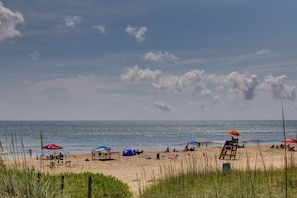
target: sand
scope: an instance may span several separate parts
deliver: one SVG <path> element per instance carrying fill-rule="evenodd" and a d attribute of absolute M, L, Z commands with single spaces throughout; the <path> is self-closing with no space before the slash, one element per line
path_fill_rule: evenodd
<path fill-rule="evenodd" d="M 182 151 L 165 153 L 164 151 L 144 151 L 141 155 L 125 157 L 119 152 L 112 153 L 112 160 L 107 160 L 103 161 L 98 159 L 92 160 L 91 153 L 87 154 L 69 155 L 64 157 L 63 164 L 58 165 L 58 160 L 52 160 L 56 163 L 54 168 L 49 167 L 51 160 L 31 159 L 26 159 L 26 163 L 28 167 L 33 167 L 37 170 L 54 174 L 66 172 L 72 172 L 77 173 L 86 172 L 101 173 L 105 175 L 111 175 L 128 184 L 132 192 L 137 196 L 139 189 L 146 187 L 168 174 L 175 174 L 188 169 L 203 170 L 218 170 L 223 171 L 223 164 L 230 163 L 230 169 L 239 169 L 243 170 L 252 169 L 258 169 L 281 168 L 285 167 L 285 150 L 287 155 L 287 160 L 289 165 L 297 160 L 297 152 L 292 151 L 288 151 L 285 149 L 274 149 L 270 148 L 270 145 L 263 145 L 259 146 L 249 146 L 237 149 L 236 157 L 235 160 L 220 160 L 219 157 L 223 146 L 217 147 L 202 147 L 198 148 L 194 151 Z M 159 153 L 161 159 L 157 160 L 155 155 Z M 177 158 L 173 157 L 178 154 Z M 66 161 L 71 161 L 67 163 Z"/>

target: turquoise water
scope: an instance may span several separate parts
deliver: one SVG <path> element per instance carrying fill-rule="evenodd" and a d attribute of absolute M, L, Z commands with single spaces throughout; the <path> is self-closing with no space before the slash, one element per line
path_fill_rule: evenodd
<path fill-rule="evenodd" d="M 208 146 L 216 146 L 223 145 L 224 141 L 232 137 L 226 132 L 231 129 L 235 129 L 241 132 L 240 141 L 246 145 L 267 144 L 279 144 L 284 137 L 282 120 L 242 121 L 235 121 L 0 121 L 0 140 L 5 150 L 9 150 L 12 140 L 20 152 L 24 152 L 28 155 L 27 151 L 31 148 L 34 156 L 41 153 L 41 139 L 40 134 L 42 133 L 43 145 L 54 143 L 64 147 L 63 152 L 74 154 L 79 153 L 89 153 L 93 149 L 101 145 L 106 145 L 111 147 L 112 151 L 121 151 L 125 148 L 130 148 L 142 150 L 165 150 L 167 147 L 179 149 L 183 149 L 187 142 L 194 140 L 200 142 L 208 142 Z M 297 120 L 290 120 L 285 122 L 286 137 L 291 137 L 296 138 L 297 132 L 296 128 Z"/>

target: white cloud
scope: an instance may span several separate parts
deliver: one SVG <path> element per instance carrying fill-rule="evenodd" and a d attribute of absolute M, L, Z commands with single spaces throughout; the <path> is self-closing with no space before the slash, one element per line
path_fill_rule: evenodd
<path fill-rule="evenodd" d="M 40 54 L 38 50 L 33 51 L 31 54 L 28 55 L 33 59 L 31 60 L 39 60 Z"/>
<path fill-rule="evenodd" d="M 153 82 L 152 85 L 156 88 L 160 89 L 161 90 L 165 90 L 174 91 L 179 93 L 183 93 L 184 91 L 187 87 L 186 83 L 179 77 L 177 76 L 171 75 L 169 76 L 160 78 L 158 82 Z"/>
<path fill-rule="evenodd" d="M 78 16 L 69 16 L 65 18 L 65 25 L 68 27 L 74 27 L 82 21 L 82 18 Z"/>
<path fill-rule="evenodd" d="M 0 0 L 0 40 L 3 40 L 9 38 L 13 38 L 17 36 L 21 36 L 21 33 L 16 29 L 16 25 L 19 24 L 24 24 L 25 22 L 25 21 L 22 14 L 19 12 L 13 12 L 9 9 L 3 6 L 2 2 Z"/>
<path fill-rule="evenodd" d="M 162 101 L 158 101 L 154 103 L 154 106 L 158 109 L 164 111 L 175 111 L 175 108 L 172 106 Z"/>
<path fill-rule="evenodd" d="M 98 25 L 92 26 L 92 29 L 95 29 L 97 32 L 102 34 L 106 32 L 105 27 L 104 25 L 100 24 Z"/>
<path fill-rule="evenodd" d="M 192 88 L 197 91 L 199 91 L 204 95 L 210 96 L 213 93 L 208 89 L 207 89 L 205 84 L 204 81 L 204 71 L 194 70 L 193 70 L 181 76 L 175 76 L 171 75 L 166 77 L 160 77 L 158 82 L 152 82 L 153 86 L 159 89 L 164 90 L 171 90 L 180 93 L 182 93 L 187 90 Z"/>
<path fill-rule="evenodd" d="M 172 62 L 177 61 L 180 59 L 173 54 L 166 52 L 166 50 L 163 54 L 161 51 L 156 52 L 158 53 L 151 52 L 147 52 L 144 56 L 143 59 L 155 62 L 159 62 L 172 61 Z"/>
<path fill-rule="evenodd" d="M 274 77 L 271 75 L 269 75 L 265 77 L 264 82 L 262 86 L 264 88 L 266 88 L 271 91 L 274 97 L 280 99 L 287 99 L 291 100 L 296 98 L 296 87 L 287 84 L 287 76 L 285 75 Z"/>
<path fill-rule="evenodd" d="M 256 53 L 257 56 L 262 55 L 266 55 L 271 53 L 271 51 L 267 49 L 263 49 L 257 52 Z"/>
<path fill-rule="evenodd" d="M 122 74 L 122 80 L 136 80 L 150 82 L 152 86 L 158 89 L 170 91 L 177 93 L 184 93 L 187 91 L 196 91 L 202 95 L 205 96 L 211 97 L 216 100 L 226 98 L 232 101 L 237 100 L 252 100 L 256 97 L 258 93 L 271 93 L 275 98 L 292 99 L 296 99 L 296 87 L 292 85 L 288 85 L 286 81 L 287 77 L 285 75 L 276 77 L 266 76 L 264 80 L 261 82 L 255 74 L 249 75 L 236 72 L 231 72 L 230 74 L 224 75 L 208 74 L 203 71 L 197 70 L 193 70 L 179 76 L 175 75 L 161 76 L 161 71 L 159 70 L 153 71 L 148 69 L 144 70 L 139 69 L 138 66 L 134 66 L 134 67 L 127 69 L 126 73 Z"/>
<path fill-rule="evenodd" d="M 129 25 L 126 28 L 126 32 L 129 33 L 129 34 L 134 36 L 138 42 L 141 42 L 145 40 L 145 36 L 144 36 L 147 30 L 147 28 L 146 27 L 142 27 L 138 28 L 139 27 L 133 27 Z"/>
<path fill-rule="evenodd" d="M 136 65 L 132 67 L 127 69 L 126 70 L 125 74 L 122 74 L 121 76 L 121 80 L 130 81 L 136 80 L 145 81 L 153 81 L 158 80 L 159 76 L 160 76 L 161 72 L 162 71 L 158 70 L 153 71 L 149 69 L 144 69 L 146 70 L 139 69 L 138 65 Z"/>
<path fill-rule="evenodd" d="M 244 74 L 240 74 L 236 72 L 232 72 L 227 76 L 226 80 L 225 84 L 226 83 L 229 89 L 229 92 L 235 97 L 242 96 L 243 94 L 244 99 L 249 100 L 254 98 L 255 94 L 256 87 L 257 87 L 259 82 L 258 81 L 257 76 L 255 75 L 248 76 Z"/>

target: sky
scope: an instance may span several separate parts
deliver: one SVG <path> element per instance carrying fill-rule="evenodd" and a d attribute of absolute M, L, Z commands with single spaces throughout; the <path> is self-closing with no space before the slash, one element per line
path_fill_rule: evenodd
<path fill-rule="evenodd" d="M 139 0 L 89 0 L 85 1 L 77 0 L 0 0 L 0 120 L 253 120 L 282 119 L 282 103 L 285 119 L 296 119 L 297 105 L 296 98 L 297 76 L 297 0 L 280 1 L 276 0 Z"/>

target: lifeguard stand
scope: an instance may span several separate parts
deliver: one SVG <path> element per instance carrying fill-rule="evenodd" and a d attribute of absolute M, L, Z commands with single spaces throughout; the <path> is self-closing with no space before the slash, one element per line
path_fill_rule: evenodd
<path fill-rule="evenodd" d="M 222 149 L 221 153 L 219 157 L 219 159 L 225 159 L 226 155 L 231 160 L 233 156 L 234 161 L 235 159 L 238 146 L 238 138 L 233 138 L 233 136 L 231 140 L 226 140 L 224 147 Z"/>

